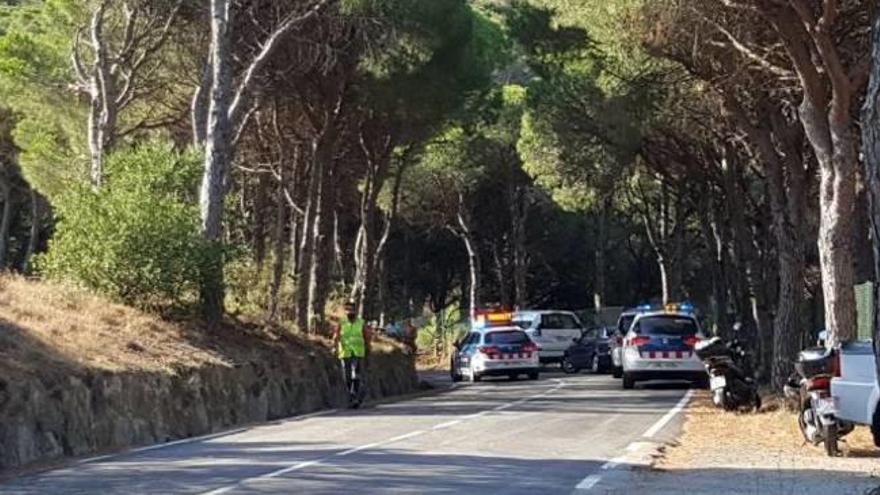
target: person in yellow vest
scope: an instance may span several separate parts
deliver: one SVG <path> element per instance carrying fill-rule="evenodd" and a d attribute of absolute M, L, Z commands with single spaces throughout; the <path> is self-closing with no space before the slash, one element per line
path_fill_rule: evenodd
<path fill-rule="evenodd" d="M 349 396 L 349 406 L 357 409 L 363 401 L 364 362 L 370 351 L 371 329 L 362 318 L 358 317 L 354 302 L 348 302 L 345 306 L 346 317 L 336 328 L 334 334 L 334 344 L 337 350 L 337 354 L 341 362 L 346 386 Z"/>

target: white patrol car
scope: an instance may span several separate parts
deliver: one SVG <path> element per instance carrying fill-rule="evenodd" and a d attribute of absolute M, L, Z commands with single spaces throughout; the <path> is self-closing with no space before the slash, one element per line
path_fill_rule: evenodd
<path fill-rule="evenodd" d="M 480 381 L 484 376 L 508 376 L 511 380 L 516 379 L 521 375 L 527 375 L 529 379 L 535 380 L 539 379 L 539 348 L 524 331 L 510 322 L 508 316 L 500 316 L 496 314 L 477 322 L 471 331 L 456 344 L 450 365 L 451 379 L 456 382 L 465 379 L 472 382 Z"/>
<path fill-rule="evenodd" d="M 705 337 L 701 329 L 697 318 L 690 305 L 670 305 L 662 310 L 643 311 L 637 315 L 624 338 L 621 353 L 623 389 L 631 389 L 637 381 L 659 380 L 686 380 L 704 384 L 708 378 L 704 365 L 695 354 L 694 346 Z"/>
<path fill-rule="evenodd" d="M 548 310 L 531 310 L 518 312 L 513 315 L 513 322 L 527 333 L 530 338 L 540 347 L 540 363 L 562 362 L 565 353 L 575 339 L 579 339 L 585 329 L 576 315 L 571 311 Z"/>

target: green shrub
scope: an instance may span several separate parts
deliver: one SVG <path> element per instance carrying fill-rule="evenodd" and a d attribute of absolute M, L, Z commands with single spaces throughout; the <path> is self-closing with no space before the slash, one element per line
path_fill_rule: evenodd
<path fill-rule="evenodd" d="M 439 318 L 437 314 L 431 314 L 425 326 L 419 330 L 416 341 L 417 348 L 422 352 L 443 356 L 448 356 L 454 343 L 468 332 L 468 325 L 457 305 L 452 305 L 443 312 L 443 325 L 438 325 Z"/>
<path fill-rule="evenodd" d="M 56 204 L 59 221 L 48 252 L 38 260 L 38 267 L 45 276 L 69 280 L 138 307 L 155 308 L 176 304 L 195 298 L 209 247 L 199 236 L 198 213 L 195 202 L 199 170 L 199 158 L 192 154 L 181 154 L 166 143 L 152 143 L 114 153 L 107 161 L 107 179 L 103 188 L 96 192 L 82 185 L 64 193 Z"/>

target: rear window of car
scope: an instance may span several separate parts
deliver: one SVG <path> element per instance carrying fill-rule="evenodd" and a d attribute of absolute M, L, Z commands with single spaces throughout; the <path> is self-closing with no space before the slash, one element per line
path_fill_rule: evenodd
<path fill-rule="evenodd" d="M 561 313 L 559 314 L 545 314 L 541 316 L 541 325 L 542 329 L 579 329 L 580 326 L 576 318 L 572 315 Z"/>
<path fill-rule="evenodd" d="M 691 318 L 672 315 L 664 316 L 651 316 L 640 319 L 637 323 L 634 329 L 637 334 L 642 335 L 664 335 L 679 336 L 694 335 L 699 331 L 695 320 Z"/>
<path fill-rule="evenodd" d="M 512 331 L 499 331 L 487 333 L 484 337 L 485 344 L 523 344 L 529 342 L 529 338 L 523 331 L 510 330 Z"/>

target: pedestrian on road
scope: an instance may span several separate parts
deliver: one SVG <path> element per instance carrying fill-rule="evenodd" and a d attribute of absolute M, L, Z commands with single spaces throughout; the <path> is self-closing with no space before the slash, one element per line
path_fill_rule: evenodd
<path fill-rule="evenodd" d="M 349 398 L 349 407 L 358 408 L 362 404 L 364 393 L 363 382 L 365 378 L 365 361 L 370 349 L 371 329 L 362 318 L 358 317 L 355 304 L 349 301 L 345 306 L 346 317 L 336 328 L 334 334 L 334 341 L 340 361 Z"/>

